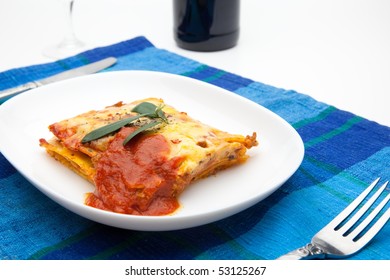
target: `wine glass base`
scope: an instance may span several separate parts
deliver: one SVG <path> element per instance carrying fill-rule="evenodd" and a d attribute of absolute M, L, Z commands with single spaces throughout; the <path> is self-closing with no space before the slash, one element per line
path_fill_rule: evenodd
<path fill-rule="evenodd" d="M 43 55 L 50 58 L 57 59 L 61 59 L 75 55 L 87 49 L 87 47 L 83 42 L 76 40 L 78 41 L 71 41 L 73 42 L 65 41 L 64 41 L 59 44 L 52 46 L 49 47 L 43 50 Z"/>

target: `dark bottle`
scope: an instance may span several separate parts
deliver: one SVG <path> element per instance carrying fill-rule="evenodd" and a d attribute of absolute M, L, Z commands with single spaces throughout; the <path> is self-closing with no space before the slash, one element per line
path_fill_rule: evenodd
<path fill-rule="evenodd" d="M 215 51 L 227 49 L 233 47 L 238 43 L 239 34 L 240 0 L 173 0 L 174 32 L 174 37 L 177 44 L 180 48 L 196 51 Z"/>

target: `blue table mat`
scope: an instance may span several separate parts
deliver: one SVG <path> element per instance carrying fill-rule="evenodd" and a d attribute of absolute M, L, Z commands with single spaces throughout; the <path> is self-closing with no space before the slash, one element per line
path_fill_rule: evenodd
<path fill-rule="evenodd" d="M 235 260 L 274 259 L 285 253 L 310 242 L 311 237 L 343 209 L 374 179 L 381 177 L 383 182 L 390 179 L 390 128 L 327 104 L 315 100 L 307 95 L 291 90 L 282 89 L 207 65 L 154 46 L 147 38 L 141 36 L 112 45 L 96 48 L 72 57 L 54 62 L 8 70 L 0 73 L 0 90 L 49 76 L 56 73 L 95 61 L 108 56 L 118 57 L 118 63 L 105 71 L 134 70 L 148 70 L 166 72 L 191 77 L 226 89 L 264 106 L 283 118 L 295 128 L 304 141 L 305 155 L 302 164 L 293 176 L 269 197 L 246 210 L 228 218 L 206 225 L 183 230 L 159 232 L 149 232 L 125 230 L 99 224 L 81 217 L 60 206 L 45 196 L 32 185 L 0 154 L 0 259 L 54 259 L 58 260 L 109 259 L 191 260 L 195 259 L 212 260 Z M 390 259 L 390 224 L 387 224 L 369 245 L 348 259 L 372 260 Z"/>

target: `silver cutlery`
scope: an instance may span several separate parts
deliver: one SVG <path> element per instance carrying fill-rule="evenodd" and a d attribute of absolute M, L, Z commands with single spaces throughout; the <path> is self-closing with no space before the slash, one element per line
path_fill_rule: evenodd
<path fill-rule="evenodd" d="M 315 234 L 310 243 L 289 253 L 278 258 L 280 260 L 301 260 L 306 259 L 345 258 L 357 252 L 361 249 L 380 231 L 390 218 L 390 207 L 384 212 L 385 207 L 390 199 L 390 192 L 386 196 L 374 209 L 370 210 L 372 206 L 386 188 L 388 181 L 383 184 L 365 203 L 362 203 L 378 183 L 380 179 L 380 177 L 373 182 L 348 206 L 327 225 L 316 234 Z M 366 218 L 362 216 L 366 214 Z M 376 219 L 374 223 L 370 224 Z"/>
<path fill-rule="evenodd" d="M 0 91 L 0 103 L 18 94 L 37 87 L 51 83 L 67 79 L 89 74 L 95 73 L 99 71 L 109 67 L 116 63 L 116 58 L 112 57 L 106 58 L 83 66 L 68 70 L 52 76 L 36 81 L 29 82 L 25 84 L 17 86 L 16 87 Z"/>

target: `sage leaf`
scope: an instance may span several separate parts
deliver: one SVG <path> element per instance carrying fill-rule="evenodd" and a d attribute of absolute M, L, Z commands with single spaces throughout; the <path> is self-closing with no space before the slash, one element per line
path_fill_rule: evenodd
<path fill-rule="evenodd" d="M 148 102 L 142 102 L 134 107 L 131 112 L 135 112 L 141 114 L 146 114 L 150 117 L 155 117 L 158 107 L 152 103 Z"/>
<path fill-rule="evenodd" d="M 142 102 L 134 107 L 131 111 L 139 114 L 139 115 L 117 121 L 101 127 L 94 130 L 85 135 L 81 141 L 81 143 L 86 143 L 98 139 L 115 132 L 121 128 L 125 126 L 130 124 L 136 120 L 143 117 L 147 117 L 153 119 L 159 119 L 167 123 L 169 122 L 165 114 L 162 110 L 163 106 L 156 106 L 155 104 L 148 102 Z M 146 124 L 142 126 L 131 134 L 125 139 L 124 145 L 129 141 L 136 135 L 162 122 L 160 121 L 155 121 Z"/>
<path fill-rule="evenodd" d="M 127 136 L 123 143 L 123 145 L 125 145 L 133 138 L 140 133 L 157 125 L 161 123 L 161 121 L 157 121 L 157 120 L 148 123 L 140 127 Z"/>
<path fill-rule="evenodd" d="M 144 117 L 148 115 L 146 114 L 142 114 L 128 118 L 122 119 L 94 130 L 89 133 L 85 135 L 81 141 L 83 143 L 89 142 L 103 137 L 118 130 L 122 127 L 127 125 L 136 120 L 142 117 Z"/>
<path fill-rule="evenodd" d="M 162 110 L 163 106 L 158 106 L 158 108 L 155 104 L 148 102 L 142 102 L 133 108 L 132 111 L 140 114 L 147 114 L 149 118 L 161 118 L 164 122 L 168 122 L 167 118 Z"/>

